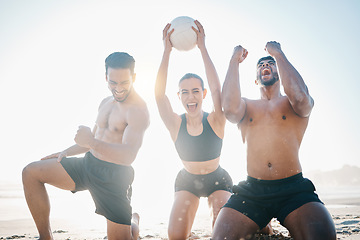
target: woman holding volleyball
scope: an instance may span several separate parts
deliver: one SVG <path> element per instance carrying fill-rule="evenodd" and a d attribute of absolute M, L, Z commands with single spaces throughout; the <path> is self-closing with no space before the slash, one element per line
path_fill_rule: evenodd
<path fill-rule="evenodd" d="M 199 203 L 200 197 L 207 197 L 209 206 L 212 214 L 213 225 L 220 209 L 227 201 L 231 194 L 232 185 L 232 180 L 229 175 L 219 164 L 226 119 L 222 110 L 221 97 L 221 85 L 215 68 L 206 49 L 205 42 L 205 36 L 203 26 L 197 21 L 194 22 L 199 29 L 193 28 L 197 35 L 197 47 L 199 48 L 204 64 L 208 83 L 213 101 L 214 109 L 211 113 L 203 112 L 202 107 L 203 100 L 208 92 L 204 87 L 204 82 L 198 75 L 191 73 L 187 73 L 180 79 L 178 96 L 185 109 L 185 113 L 181 115 L 174 113 L 169 100 L 165 93 L 170 54 L 173 48 L 170 37 L 174 30 L 169 31 L 171 25 L 167 24 L 163 31 L 164 51 L 162 60 L 157 77 L 155 90 L 156 100 L 159 112 L 162 119 L 171 136 L 184 167 L 178 174 L 175 183 L 175 195 L 168 228 L 169 239 L 185 239 L 189 237 Z"/>

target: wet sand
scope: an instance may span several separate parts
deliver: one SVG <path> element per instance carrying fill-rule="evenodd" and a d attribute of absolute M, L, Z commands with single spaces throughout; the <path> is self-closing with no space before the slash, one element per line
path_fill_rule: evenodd
<path fill-rule="evenodd" d="M 360 206 L 350 205 L 347 207 L 342 207 L 336 208 L 336 205 L 328 205 L 330 206 L 329 210 L 333 218 L 335 225 L 338 239 L 347 239 L 351 240 L 360 239 Z M 73 240 L 90 239 L 106 239 L 106 228 L 101 229 L 98 227 L 87 227 L 76 224 L 63 219 L 51 219 L 55 240 L 69 239 Z M 35 225 L 32 220 L 33 219 L 26 219 L 5 221 L 0 221 L 0 239 L 37 239 L 38 237 Z M 140 239 L 163 240 L 167 240 L 166 231 L 167 225 L 163 223 L 159 223 L 159 227 L 156 232 L 152 233 L 150 229 L 142 229 L 140 219 Z M 283 227 L 274 218 L 271 223 L 275 231 L 274 236 L 262 235 L 263 234 L 257 235 L 256 239 L 260 239 L 264 240 L 269 239 L 284 239 L 288 240 L 293 239 L 288 235 L 288 231 Z M 192 239 L 210 239 L 210 235 L 211 233 L 205 218 L 202 224 L 201 218 L 194 227 Z"/>

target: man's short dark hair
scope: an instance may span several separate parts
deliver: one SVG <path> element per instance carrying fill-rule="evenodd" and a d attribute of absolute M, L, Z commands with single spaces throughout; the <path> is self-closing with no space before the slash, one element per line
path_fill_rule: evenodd
<path fill-rule="evenodd" d="M 134 75 L 135 62 L 134 58 L 127 53 L 123 52 L 115 52 L 111 54 L 105 59 L 105 61 L 106 75 L 108 72 L 108 67 L 116 69 L 118 68 L 125 69 L 129 69 L 132 75 L 133 73 Z"/>
<path fill-rule="evenodd" d="M 276 63 L 275 59 L 271 56 L 265 56 L 267 57 L 263 57 L 258 60 L 257 64 L 258 66 L 260 62 L 266 60 L 271 60 L 275 62 Z"/>
<path fill-rule="evenodd" d="M 179 86 L 181 82 L 186 79 L 195 78 L 199 79 L 201 83 L 202 90 L 204 90 L 204 83 L 201 77 L 196 74 L 192 73 L 186 73 L 179 81 Z"/>

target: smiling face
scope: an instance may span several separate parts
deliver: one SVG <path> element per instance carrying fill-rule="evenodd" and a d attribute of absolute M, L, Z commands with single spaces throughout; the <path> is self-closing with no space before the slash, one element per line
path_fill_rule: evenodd
<path fill-rule="evenodd" d="M 276 64 L 274 60 L 269 58 L 266 58 L 259 61 L 257 67 L 257 77 L 256 84 L 257 84 L 261 86 L 270 86 L 272 85 L 279 80 Z"/>
<path fill-rule="evenodd" d="M 202 110 L 202 102 L 206 95 L 206 89 L 202 89 L 201 81 L 199 79 L 195 78 L 189 78 L 181 81 L 179 85 L 179 90 L 178 95 L 184 107 L 188 113 L 189 114 L 193 114 L 197 113 Z"/>
<path fill-rule="evenodd" d="M 124 102 L 127 98 L 131 92 L 135 78 L 135 74 L 131 74 L 131 73 L 130 69 L 126 68 L 110 68 L 109 66 L 106 76 L 106 80 L 108 83 L 108 87 L 112 93 L 115 100 L 119 102 Z"/>

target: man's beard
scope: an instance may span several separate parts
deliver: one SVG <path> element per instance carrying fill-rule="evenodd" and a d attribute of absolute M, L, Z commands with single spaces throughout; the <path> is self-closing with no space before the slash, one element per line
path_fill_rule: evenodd
<path fill-rule="evenodd" d="M 131 89 L 128 91 L 127 92 L 122 98 L 117 98 L 115 93 L 113 91 L 113 96 L 116 101 L 122 103 L 120 102 L 124 102 L 128 97 L 131 91 Z"/>
<path fill-rule="evenodd" d="M 263 81 L 261 78 L 261 75 L 260 77 L 260 81 L 261 85 L 266 86 L 271 86 L 276 83 L 279 79 L 279 77 L 277 73 L 276 72 L 273 76 L 273 78 L 267 81 Z"/>

